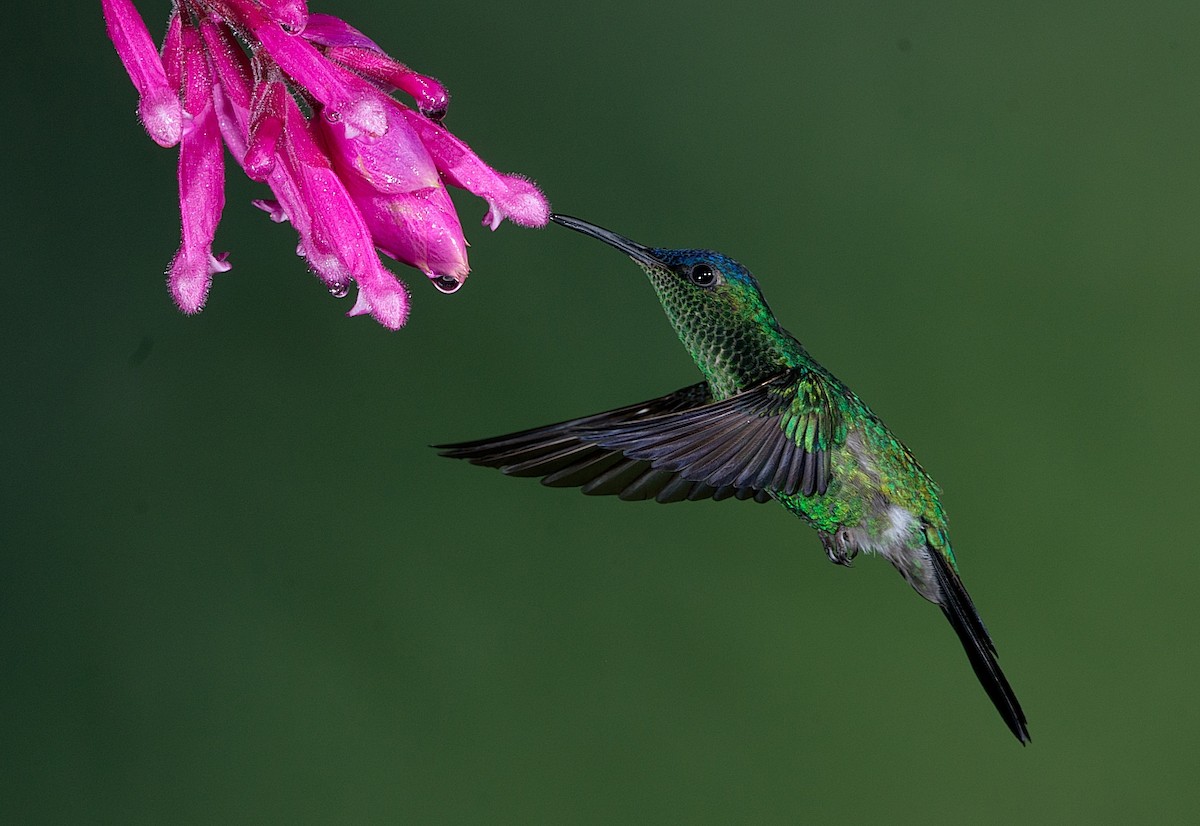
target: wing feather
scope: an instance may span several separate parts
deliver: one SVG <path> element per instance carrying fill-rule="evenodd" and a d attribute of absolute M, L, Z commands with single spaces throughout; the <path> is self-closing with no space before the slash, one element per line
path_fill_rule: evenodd
<path fill-rule="evenodd" d="M 706 384 L 699 383 L 659 398 L 592 415 L 494 438 L 439 446 L 441 455 L 493 467 L 513 476 L 540 476 L 548 486 L 578 486 L 588 495 L 616 495 L 625 500 L 654 499 L 661 503 L 701 499 L 770 501 L 774 495 L 824 495 L 831 481 L 831 451 L 845 439 L 846 428 L 827 379 L 810 371 L 795 367 L 728 398 L 714 402 Z"/>

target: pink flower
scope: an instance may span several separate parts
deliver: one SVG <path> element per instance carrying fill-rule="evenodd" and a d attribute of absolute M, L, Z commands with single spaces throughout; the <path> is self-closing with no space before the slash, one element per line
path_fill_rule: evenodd
<path fill-rule="evenodd" d="M 340 298 L 356 285 L 359 293 L 350 315 L 369 313 L 390 330 L 404 325 L 409 309 L 408 291 L 381 262 L 378 252 L 423 271 L 440 291 L 455 292 L 469 274 L 464 234 L 446 186 L 460 186 L 488 203 L 484 224 L 495 229 L 504 217 L 524 226 L 544 226 L 550 209 L 542 193 L 527 179 L 494 171 L 442 125 L 449 95 L 436 80 L 413 72 L 340 18 L 308 12 L 305 0 L 176 0 L 162 48 L 157 50 L 130 0 L 101 0 L 109 35 L 138 92 L 140 118 L 150 136 L 163 147 L 178 144 L 182 243 L 168 270 L 169 291 L 182 311 L 193 314 L 203 308 L 214 274 L 230 269 L 224 255 L 213 255 L 212 244 L 224 202 L 223 144 L 249 177 L 267 184 L 274 197 L 254 201 L 277 222 L 289 221 L 300 236 L 297 251 L 330 292 Z M 414 98 L 416 112 L 390 97 L 395 90 Z"/>

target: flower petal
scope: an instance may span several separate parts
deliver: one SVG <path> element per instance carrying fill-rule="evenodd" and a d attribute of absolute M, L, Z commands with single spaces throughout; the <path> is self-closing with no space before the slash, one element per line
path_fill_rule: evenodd
<path fill-rule="evenodd" d="M 101 0 L 109 36 L 128 74 L 139 94 L 139 116 L 150 137 L 161 146 L 169 147 L 179 142 L 182 130 L 182 117 L 178 94 L 168 83 L 163 64 L 143 20 L 129 0 Z"/>
<path fill-rule="evenodd" d="M 369 313 L 382 325 L 390 330 L 397 330 L 404 326 L 408 317 L 410 302 L 408 292 L 404 285 L 395 279 L 386 269 L 379 265 L 369 275 L 358 279 L 359 292 L 355 305 L 347 313 L 348 317 Z"/>
<path fill-rule="evenodd" d="M 304 31 L 309 17 L 306 0 L 259 0 L 270 19 L 282 26 L 288 34 L 297 35 Z"/>
<path fill-rule="evenodd" d="M 310 43 L 302 37 L 292 37 L 283 32 L 280 27 L 258 14 L 247 14 L 247 21 L 254 35 L 281 69 L 300 87 L 325 106 L 327 118 L 342 123 L 349 136 L 363 133 L 372 138 L 382 136 L 387 131 L 387 120 L 380 93 L 363 80 L 344 68 L 328 60 Z"/>
<path fill-rule="evenodd" d="M 347 289 L 352 279 L 360 288 L 359 300 L 350 314 L 370 312 L 377 321 L 390 329 L 399 329 L 407 319 L 409 303 L 407 291 L 381 263 L 373 245 L 371 234 L 362 216 L 343 183 L 318 145 L 296 104 L 289 97 L 285 106 L 285 120 L 277 163 L 268 180 L 284 211 L 301 236 L 301 248 L 310 265 L 331 291 L 337 293 Z"/>
<path fill-rule="evenodd" d="M 542 227 L 549 221 L 549 204 L 535 184 L 519 175 L 499 173 L 481 160 L 466 144 L 439 125 L 410 111 L 403 111 L 404 119 L 417 133 L 432 156 L 438 170 L 448 182 L 485 199 L 490 206 L 483 223 L 494 230 L 505 217 L 522 226 Z"/>
<path fill-rule="evenodd" d="M 213 273 L 229 270 L 230 264 L 212 254 L 212 243 L 224 203 L 224 173 L 221 140 L 212 94 L 212 81 L 207 58 L 203 50 L 198 33 L 189 26 L 182 29 L 183 83 L 185 121 L 181 138 L 178 178 L 180 193 L 182 243 L 168 271 L 169 288 L 177 304 L 184 313 L 193 314 L 203 308 Z"/>
<path fill-rule="evenodd" d="M 250 118 L 251 89 L 249 80 L 250 70 L 243 52 L 226 28 L 206 19 L 199 24 L 214 75 L 213 94 L 216 113 L 222 137 L 231 154 L 240 165 L 244 164 L 244 157 L 246 153 Z"/>
<path fill-rule="evenodd" d="M 408 94 L 413 98 L 422 114 L 437 119 L 444 117 L 449 104 L 449 96 L 444 86 L 435 79 L 418 73 L 388 55 L 375 43 L 340 18 L 322 14 L 310 15 L 309 24 L 304 36 L 310 41 L 325 47 L 324 52 L 326 57 L 375 81 Z"/>
<path fill-rule="evenodd" d="M 160 58 L 164 68 L 167 82 L 173 90 L 182 90 L 183 83 L 182 21 L 179 7 L 176 4 L 168 20 L 168 28 L 160 52 Z"/>
<path fill-rule="evenodd" d="M 256 207 L 266 212 L 272 221 L 276 223 L 282 223 L 287 221 L 288 217 L 279 201 L 275 199 L 254 199 L 251 203 Z"/>
<path fill-rule="evenodd" d="M 253 180 L 264 181 L 274 166 L 277 147 L 283 130 L 287 104 L 292 102 L 290 94 L 279 70 L 272 64 L 270 68 L 257 70 L 255 74 L 259 79 L 253 91 L 247 148 L 243 163 L 246 174 Z M 260 58 L 256 57 L 253 62 L 257 65 Z"/>
<path fill-rule="evenodd" d="M 384 97 L 387 132 L 374 141 L 363 135 L 348 136 L 344 130 L 319 115 L 313 120 L 335 164 L 345 178 L 359 178 L 382 193 L 405 193 L 424 188 L 441 186 L 441 180 L 433 159 L 416 131 L 410 127 L 404 115 L 408 111 L 391 99 Z"/>
<path fill-rule="evenodd" d="M 371 50 L 382 54 L 383 50 L 370 38 L 340 18 L 322 13 L 314 13 L 309 16 L 304 38 L 316 44 L 326 46 L 347 46 Z"/>
<path fill-rule="evenodd" d="M 393 101 L 388 101 L 389 128 L 385 135 L 375 141 L 346 137 L 342 130 L 318 116 L 313 122 L 323 139 L 334 166 L 369 227 L 375 246 L 389 256 L 419 269 L 432 278 L 447 276 L 455 278 L 459 286 L 468 273 L 466 243 L 455 209 L 428 151 L 404 117 L 405 110 Z"/>
<path fill-rule="evenodd" d="M 422 189 L 412 193 L 385 194 L 351 184 L 350 190 L 371 232 L 375 246 L 389 256 L 420 270 L 435 281 L 440 277 L 451 277 L 460 287 L 469 272 L 465 240 L 453 203 L 444 187 Z"/>

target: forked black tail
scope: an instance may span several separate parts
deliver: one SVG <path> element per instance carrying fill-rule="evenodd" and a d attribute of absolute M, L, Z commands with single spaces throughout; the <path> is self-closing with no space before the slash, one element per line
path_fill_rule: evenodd
<path fill-rule="evenodd" d="M 994 646 L 987 631 L 959 577 L 945 557 L 933 548 L 928 550 L 933 562 L 933 569 L 942 594 L 941 608 L 957 634 L 979 680 L 1007 725 L 1023 745 L 1030 742 L 1025 716 L 1015 695 L 998 664 Z"/>

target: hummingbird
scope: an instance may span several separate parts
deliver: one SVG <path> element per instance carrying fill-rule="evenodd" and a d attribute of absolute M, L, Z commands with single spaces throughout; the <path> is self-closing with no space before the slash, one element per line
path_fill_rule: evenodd
<path fill-rule="evenodd" d="M 992 640 L 959 576 L 938 487 L 905 446 L 854 392 L 816 361 L 796 338 L 778 323 L 750 270 L 731 258 L 713 250 L 652 248 L 575 217 L 553 214 L 551 221 L 600 240 L 627 255 L 644 270 L 668 319 L 704 377 L 702 381 L 660 397 L 600 413 L 492 438 L 437 446 L 441 455 L 499 469 L 508 476 L 541 477 L 543 485 L 580 488 L 586 494 L 668 503 L 709 499 L 775 502 L 814 528 L 830 561 L 849 567 L 860 552 L 885 557 L 918 594 L 939 606 L 956 633 L 981 684 L 1010 730 L 1022 744 L 1030 742 L 1025 715 L 999 664 Z"/>

